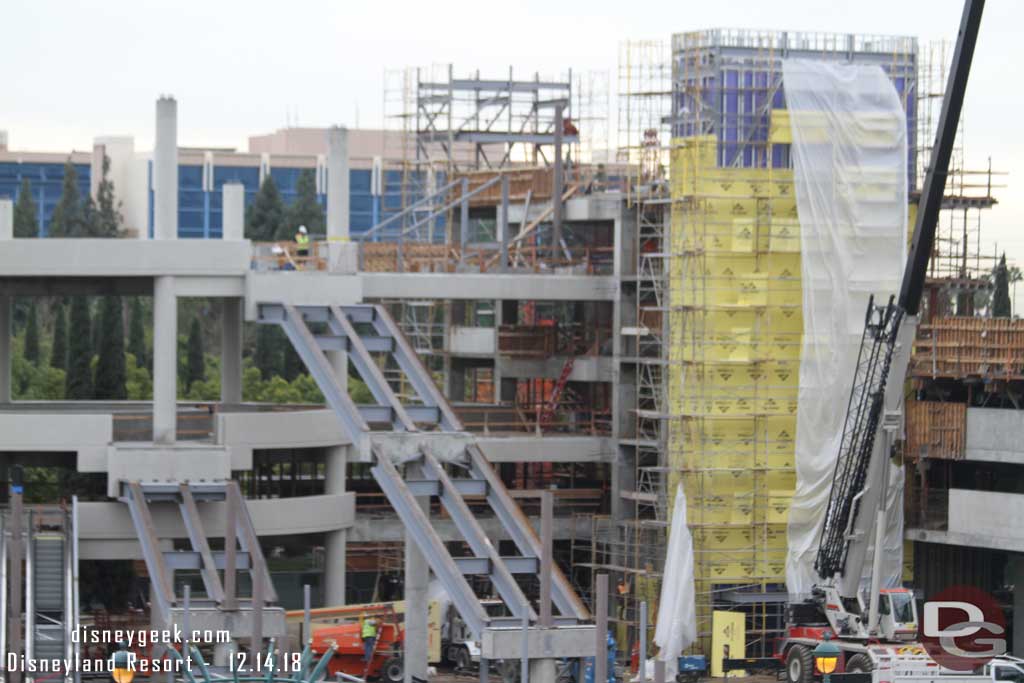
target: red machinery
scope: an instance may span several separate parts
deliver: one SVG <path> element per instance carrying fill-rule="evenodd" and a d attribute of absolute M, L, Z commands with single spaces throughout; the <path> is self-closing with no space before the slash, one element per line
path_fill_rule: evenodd
<path fill-rule="evenodd" d="M 333 679 L 338 672 L 365 680 L 378 678 L 389 683 L 401 683 L 404 673 L 402 655 L 404 631 L 400 622 L 392 612 L 390 621 L 382 619 L 379 625 L 374 650 L 369 662 L 364 661 L 364 644 L 361 637 L 361 625 L 359 620 L 320 628 L 314 631 L 311 648 L 316 655 L 322 655 L 328 651 L 331 645 L 336 645 L 337 648 L 327 667 L 328 677 Z"/>

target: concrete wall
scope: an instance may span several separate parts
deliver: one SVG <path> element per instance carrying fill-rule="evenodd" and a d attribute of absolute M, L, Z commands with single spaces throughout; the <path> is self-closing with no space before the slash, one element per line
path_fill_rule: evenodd
<path fill-rule="evenodd" d="M 1024 465 L 1024 441 L 1020 438 L 1024 431 L 1024 411 L 986 408 L 968 408 L 967 413 L 965 456 L 968 460 L 1011 463 Z"/>
<path fill-rule="evenodd" d="M 507 300 L 574 301 L 613 301 L 617 292 L 617 283 L 613 277 L 578 275 L 460 274 L 456 276 L 444 273 L 363 273 L 363 296 L 369 299 L 390 298 L 472 300 L 490 299 Z"/>
<path fill-rule="evenodd" d="M 950 489 L 949 496 L 948 531 L 955 534 L 973 534 L 1024 541 L 1024 494 L 1005 493 L 959 489 Z"/>
<path fill-rule="evenodd" d="M 334 531 L 351 527 L 355 519 L 355 493 L 276 499 L 247 500 L 246 504 L 258 535 L 262 537 Z M 142 559 L 127 506 L 118 502 L 82 502 L 79 507 L 80 533 L 83 559 Z M 176 506 L 168 504 L 152 504 L 150 507 L 157 537 L 163 540 L 186 538 L 187 534 Z M 226 511 L 222 502 L 198 503 L 204 531 L 210 537 L 223 537 Z"/>
<path fill-rule="evenodd" d="M 457 354 L 466 354 L 493 355 L 496 350 L 496 330 L 492 327 L 475 327 L 453 326 L 449 329 L 449 338 L 448 351 Z"/>
<path fill-rule="evenodd" d="M 227 242 L 214 239 L 202 242 L 169 240 L 160 242 L 140 240 L 84 239 L 47 239 L 43 240 L 15 240 L 7 242 L 0 251 L 0 277 L 40 277 L 47 276 L 74 277 L 118 277 L 167 275 L 188 276 L 243 276 L 250 268 L 251 248 L 249 241 Z"/>
<path fill-rule="evenodd" d="M 290 271 L 286 272 L 251 272 L 246 280 L 245 316 L 248 321 L 256 318 L 256 303 L 284 303 L 296 305 L 348 305 L 362 302 L 364 294 L 361 276 L 333 274 L 325 272 L 311 272 Z"/>
<path fill-rule="evenodd" d="M 505 377 L 557 379 L 563 370 L 567 357 L 555 357 L 544 359 L 520 359 L 501 357 L 498 361 L 501 375 Z M 569 380 L 576 382 L 612 382 L 614 375 L 613 371 L 614 365 L 613 358 L 609 356 L 576 357 Z"/>

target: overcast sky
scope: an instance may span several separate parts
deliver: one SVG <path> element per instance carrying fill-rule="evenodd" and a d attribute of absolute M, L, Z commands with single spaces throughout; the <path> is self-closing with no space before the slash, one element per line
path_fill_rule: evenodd
<path fill-rule="evenodd" d="M 500 3 L 475 1 L 389 2 L 298 0 L 271 3 L 235 0 L 3 0 L 1 45 L 0 128 L 9 131 L 11 149 L 57 151 L 90 148 L 94 135 L 133 134 L 138 150 L 152 147 L 155 98 L 166 92 L 179 100 L 179 145 L 245 147 L 247 136 L 285 126 L 288 121 L 313 127 L 337 123 L 371 128 L 382 125 L 384 71 L 389 68 L 454 63 L 457 73 L 479 69 L 482 76 L 506 74 L 510 64 L 524 73 L 558 74 L 567 71 L 607 71 L 613 88 L 619 43 L 632 39 L 668 39 L 671 33 L 715 27 L 777 29 L 911 35 L 924 39 L 955 38 L 963 0 L 679 0 L 559 2 L 528 0 Z M 982 168 L 990 155 L 996 168 L 1010 173 L 998 195 L 1000 205 L 985 216 L 985 238 L 990 245 L 996 242 L 1018 261 L 1024 261 L 1024 202 L 1016 184 L 1024 181 L 1024 89 L 1019 85 L 1024 69 L 1024 1 L 988 0 L 969 86 L 965 117 L 968 166 Z"/>

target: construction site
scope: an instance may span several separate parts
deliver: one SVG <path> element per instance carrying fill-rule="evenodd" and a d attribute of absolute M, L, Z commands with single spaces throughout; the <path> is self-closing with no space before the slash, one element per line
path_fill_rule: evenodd
<path fill-rule="evenodd" d="M 552 73 L 484 72 L 470 63 L 386 71 L 383 128 L 293 127 L 249 137 L 249 149 L 187 147 L 178 115 L 190 102 L 163 95 L 155 103 L 154 149 L 136 151 L 132 137 L 97 135 L 92 151 L 40 152 L 16 148 L 17 131 L 0 131 L 0 681 L 14 683 L 65 679 L 306 682 L 481 680 L 578 683 L 771 676 L 797 683 L 991 680 L 1024 681 L 1024 585 L 1024 326 L 1006 294 L 1021 275 L 985 234 L 986 216 L 1012 186 L 995 150 L 985 169 L 967 165 L 961 110 L 972 98 L 968 80 L 984 2 L 966 0 L 956 40 L 927 42 L 913 36 L 732 29 L 693 30 L 619 45 L 614 75 L 552 64 Z M 119 202 L 117 235 L 101 237 L 68 229 L 69 192 L 97 210 L 112 185 Z M 986 655 L 985 638 L 932 638 L 929 604 L 977 606 L 937 627 L 986 626 L 1004 646 Z M 308 195 L 314 221 L 260 233 L 269 187 L 294 208 Z M 102 395 L 105 349 L 112 346 L 141 388 Z M 116 334 L 76 326 L 76 312 L 117 299 Z M 66 325 L 64 354 L 30 339 Z M 76 365 L 91 373 L 96 392 L 84 399 L 71 378 Z M 285 369 L 268 375 L 261 359 L 272 339 Z M 205 369 L 192 379 L 193 345 L 207 341 Z M 76 337 L 99 340 L 77 357 Z M 59 388 L 34 390 L 36 372 Z M 123 338 L 138 323 L 138 348 Z"/>

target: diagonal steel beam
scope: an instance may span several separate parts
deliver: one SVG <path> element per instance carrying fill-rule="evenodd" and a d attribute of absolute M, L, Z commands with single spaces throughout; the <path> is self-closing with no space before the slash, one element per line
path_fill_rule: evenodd
<path fill-rule="evenodd" d="M 253 585 L 256 586 L 257 571 L 262 579 L 263 601 L 271 603 L 277 602 L 278 598 L 271 579 L 267 565 L 244 500 L 241 495 L 237 482 L 232 480 L 227 483 L 227 496 L 234 498 L 236 514 L 236 528 L 234 532 L 243 551 L 249 553 L 250 563 L 250 568 L 253 578 Z M 226 543 L 233 530 L 225 529 L 225 536 Z"/>
<path fill-rule="evenodd" d="M 523 556 L 542 557 L 542 545 L 528 519 L 522 512 L 503 485 L 476 444 L 467 447 L 471 474 L 476 478 L 488 481 L 487 501 Z M 572 588 L 570 583 L 557 565 L 552 567 L 552 598 L 562 615 L 574 617 L 580 620 L 590 619 L 589 611 Z"/>
<path fill-rule="evenodd" d="M 176 600 L 171 579 L 161 552 L 150 510 L 139 482 L 127 482 L 127 495 L 120 499 L 127 504 L 140 544 L 154 590 L 155 601 L 165 621 L 169 616 L 170 610 Z"/>
<path fill-rule="evenodd" d="M 441 412 L 441 426 L 444 431 L 463 431 L 462 425 L 435 384 L 432 377 L 408 342 L 405 336 L 385 308 L 379 305 L 374 305 L 376 313 L 372 324 L 379 335 L 395 338 L 395 349 L 392 355 L 402 370 L 424 404 L 438 407 Z M 346 306 L 345 313 L 349 312 Z"/>
<path fill-rule="evenodd" d="M 441 489 L 439 497 L 443 506 L 470 547 L 475 556 L 489 559 L 491 564 L 490 579 L 513 615 L 521 619 L 525 617 L 532 621 L 536 621 L 537 616 L 496 549 L 469 508 L 462 496 L 437 459 L 421 447 L 424 460 L 423 473 L 429 479 L 434 479 L 440 483 Z"/>
<path fill-rule="evenodd" d="M 419 431 L 393 391 L 354 327 L 339 307 L 331 305 L 330 310 L 331 314 L 328 323 L 334 333 L 346 337 L 351 351 L 349 358 L 377 401 L 382 404 L 391 406 L 393 410 L 393 427 L 399 431 Z"/>
<path fill-rule="evenodd" d="M 188 483 L 183 481 L 179 486 L 181 499 L 179 505 L 180 510 L 193 550 L 198 553 L 202 561 L 201 572 L 207 596 L 219 603 L 224 600 L 224 593 L 220 578 L 199 514 L 197 506 Z"/>
<path fill-rule="evenodd" d="M 316 381 L 327 402 L 343 424 L 351 441 L 361 450 L 365 448 L 365 436 L 369 431 L 369 427 L 360 415 L 347 390 L 347 378 L 338 378 L 333 367 L 319 347 L 313 335 L 306 324 L 301 313 L 293 306 L 286 304 L 281 307 L 283 315 L 279 321 L 294 348 Z"/>
<path fill-rule="evenodd" d="M 419 506 L 390 459 L 374 449 L 376 465 L 371 470 L 377 482 L 407 529 L 412 535 L 431 568 L 451 597 L 460 615 L 476 639 L 480 639 L 488 623 L 488 616 L 443 542 L 433 528 L 427 516 Z"/>

